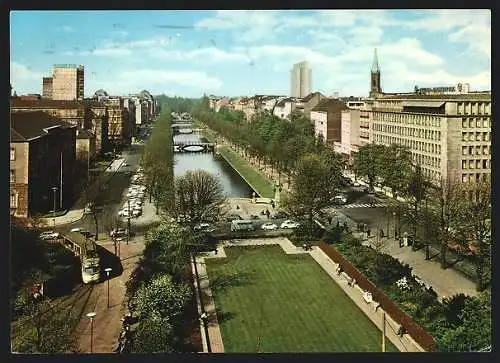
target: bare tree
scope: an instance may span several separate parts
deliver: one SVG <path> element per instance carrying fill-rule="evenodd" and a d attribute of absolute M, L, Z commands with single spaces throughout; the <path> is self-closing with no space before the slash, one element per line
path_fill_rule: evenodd
<path fill-rule="evenodd" d="M 226 202 L 226 198 L 224 194 L 222 182 L 217 176 L 202 170 L 189 171 L 175 179 L 175 209 L 171 213 L 177 217 L 182 217 L 186 218 L 189 225 L 193 227 L 198 223 L 202 221 L 214 221 L 218 219 Z"/>
<path fill-rule="evenodd" d="M 485 279 L 488 275 L 488 268 L 491 264 L 491 180 L 486 180 L 474 183 L 462 183 L 456 192 L 457 196 L 456 201 L 459 206 L 456 216 L 456 222 L 454 227 L 460 243 L 467 254 L 471 255 L 474 261 L 476 276 L 476 287 L 478 291 L 483 290 L 485 283 Z"/>

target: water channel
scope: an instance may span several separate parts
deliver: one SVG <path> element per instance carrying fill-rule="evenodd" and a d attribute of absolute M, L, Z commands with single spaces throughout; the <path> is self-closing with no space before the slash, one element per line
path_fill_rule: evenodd
<path fill-rule="evenodd" d="M 181 175 L 189 170 L 197 170 L 201 169 L 217 175 L 221 180 L 227 197 L 250 197 L 252 194 L 252 189 L 226 161 L 222 158 L 218 159 L 212 153 L 206 152 L 176 152 L 174 155 L 174 176 Z M 206 143 L 206 140 L 202 138 L 198 132 L 188 134 L 178 134 L 174 136 L 174 141 L 195 142 L 201 141 Z"/>

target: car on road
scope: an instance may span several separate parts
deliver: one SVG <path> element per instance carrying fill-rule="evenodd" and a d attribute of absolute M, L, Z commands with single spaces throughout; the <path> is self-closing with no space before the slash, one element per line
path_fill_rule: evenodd
<path fill-rule="evenodd" d="M 301 225 L 297 222 L 290 220 L 285 220 L 280 226 L 281 229 L 291 229 L 296 228 Z"/>
<path fill-rule="evenodd" d="M 262 224 L 261 229 L 266 230 L 275 230 L 279 227 L 276 224 L 269 222 Z"/>
<path fill-rule="evenodd" d="M 82 228 L 78 227 L 74 228 L 73 228 L 69 231 L 72 232 L 78 232 L 82 231 Z"/>
<path fill-rule="evenodd" d="M 348 199 L 345 195 L 341 194 L 338 194 L 332 198 L 332 202 L 338 205 L 342 205 L 347 204 L 348 200 Z"/>
<path fill-rule="evenodd" d="M 84 214 L 89 214 L 93 212 L 93 210 L 94 204 L 92 202 L 88 202 L 88 204 L 87 202 L 84 208 Z"/>
<path fill-rule="evenodd" d="M 196 225 L 195 224 L 194 229 L 195 231 L 199 231 L 206 232 L 210 233 L 216 231 L 216 227 L 213 225 L 209 223 L 200 223 Z"/>
<path fill-rule="evenodd" d="M 360 181 L 355 180 L 352 184 L 353 187 L 359 187 L 362 185 L 358 182 Z"/>
<path fill-rule="evenodd" d="M 55 239 L 59 237 L 59 233 L 58 232 L 50 231 L 44 231 L 39 235 L 40 239 L 44 240 L 48 240 Z"/>
<path fill-rule="evenodd" d="M 127 234 L 127 230 L 124 228 L 114 228 L 110 233 L 110 237 L 117 237 L 126 236 Z"/>

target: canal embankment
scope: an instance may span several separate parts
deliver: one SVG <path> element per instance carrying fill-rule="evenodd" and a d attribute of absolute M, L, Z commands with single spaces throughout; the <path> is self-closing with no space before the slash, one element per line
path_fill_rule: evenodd
<path fill-rule="evenodd" d="M 255 192 L 259 197 L 266 198 L 274 198 L 275 194 L 275 187 L 272 181 L 271 181 L 264 175 L 254 168 L 247 160 L 236 153 L 229 147 L 224 145 L 218 144 L 215 136 L 209 131 L 205 129 L 202 133 L 202 136 L 210 142 L 217 143 L 216 151 L 241 177 Z"/>

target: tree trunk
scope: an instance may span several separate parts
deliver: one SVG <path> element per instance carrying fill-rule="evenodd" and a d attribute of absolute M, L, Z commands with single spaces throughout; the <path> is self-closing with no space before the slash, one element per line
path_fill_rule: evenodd
<path fill-rule="evenodd" d="M 441 267 L 442 269 L 446 269 L 447 267 L 446 255 L 447 245 L 447 239 L 446 237 L 444 241 L 441 241 L 441 249 L 440 253 L 441 261 Z"/>
<path fill-rule="evenodd" d="M 481 292 L 484 288 L 483 264 L 483 262 L 480 257 L 481 256 L 475 256 L 475 260 L 476 280 L 476 291 Z"/>

